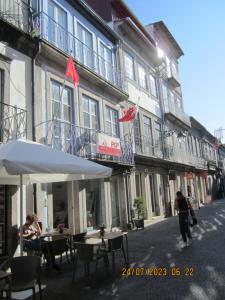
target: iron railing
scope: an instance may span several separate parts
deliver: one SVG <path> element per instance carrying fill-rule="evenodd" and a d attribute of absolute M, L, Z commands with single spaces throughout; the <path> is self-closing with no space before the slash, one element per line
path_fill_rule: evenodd
<path fill-rule="evenodd" d="M 168 98 L 168 99 L 164 105 L 164 113 L 167 114 L 171 113 L 172 114 L 179 119 L 185 123 L 189 126 L 191 126 L 190 117 L 180 108 Z"/>
<path fill-rule="evenodd" d="M 80 40 L 71 33 L 65 28 L 56 22 L 49 16 L 42 11 L 38 16 L 35 17 L 34 26 L 35 31 L 39 34 L 40 37 L 67 54 L 71 54 L 73 58 L 86 67 L 102 77 L 105 80 L 111 83 L 117 87 L 125 91 L 126 90 L 125 85 L 122 74 L 114 62 L 113 54 L 108 60 L 95 51 Z"/>
<path fill-rule="evenodd" d="M 0 19 L 4 19 L 4 20 L 20 29 L 27 33 L 30 33 L 32 29 L 32 10 L 31 8 L 25 1 L 21 0 L 0 0 Z"/>
<path fill-rule="evenodd" d="M 138 136 L 135 135 L 134 137 L 135 153 L 141 155 L 152 157 L 163 158 L 163 151 L 162 142 L 158 141 L 154 141 L 149 137 L 144 135 Z"/>
<path fill-rule="evenodd" d="M 133 147 L 131 143 L 120 138 L 120 144 L 121 154 L 120 156 L 108 155 L 98 153 L 98 135 L 103 132 L 99 130 L 85 128 L 73 125 L 64 121 L 56 120 L 50 120 L 40 125 L 45 128 L 44 143 L 52 147 L 61 151 L 89 159 L 95 159 L 113 162 L 120 164 L 129 165 L 134 165 L 134 160 Z"/>
<path fill-rule="evenodd" d="M 27 111 L 16 106 L 9 105 L 2 102 L 0 102 L 0 141 L 3 142 L 8 142 L 8 141 L 20 138 L 26 138 L 27 136 Z"/>

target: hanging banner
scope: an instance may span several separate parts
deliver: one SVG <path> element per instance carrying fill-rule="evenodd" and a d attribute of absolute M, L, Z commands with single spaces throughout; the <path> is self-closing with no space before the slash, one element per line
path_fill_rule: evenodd
<path fill-rule="evenodd" d="M 117 157 L 121 156 L 121 152 L 120 139 L 118 138 L 112 137 L 107 135 L 103 133 L 99 133 L 98 136 L 97 149 L 97 153 L 108 155 L 116 156 Z"/>

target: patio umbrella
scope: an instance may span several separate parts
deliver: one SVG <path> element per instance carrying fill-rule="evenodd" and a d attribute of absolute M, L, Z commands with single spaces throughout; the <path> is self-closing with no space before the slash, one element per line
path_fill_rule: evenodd
<path fill-rule="evenodd" d="M 0 145 L 0 183 L 7 185 L 20 185 L 20 242 L 21 256 L 22 254 L 22 247 L 23 241 L 22 237 L 23 215 L 23 184 L 59 182 L 65 181 L 82 180 L 110 177 L 112 172 L 111 168 L 105 167 L 99 164 L 78 157 L 74 155 L 67 154 L 61 151 L 56 150 L 42 144 L 41 144 L 27 140 L 17 140 Z"/>

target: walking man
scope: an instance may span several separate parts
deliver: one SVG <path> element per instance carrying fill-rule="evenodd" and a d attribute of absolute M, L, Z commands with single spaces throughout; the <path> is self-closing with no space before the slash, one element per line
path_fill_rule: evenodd
<path fill-rule="evenodd" d="M 183 248 L 189 246 L 191 243 L 191 239 L 192 239 L 189 226 L 189 220 L 188 220 L 190 204 L 180 191 L 179 190 L 176 194 L 176 197 L 174 205 L 175 210 L 179 211 L 178 212 L 179 220 L 180 231 L 184 243 Z M 189 240 L 188 242 L 187 240 L 187 236 Z"/>

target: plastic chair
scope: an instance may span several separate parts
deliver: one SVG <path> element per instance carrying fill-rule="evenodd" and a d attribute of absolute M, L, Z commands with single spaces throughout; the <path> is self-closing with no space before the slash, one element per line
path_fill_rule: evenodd
<path fill-rule="evenodd" d="M 36 299 L 35 288 L 36 284 L 38 284 L 39 290 L 39 295 L 41 300 L 42 298 L 41 282 L 40 275 L 40 265 L 41 261 L 40 257 L 36 256 L 24 256 L 22 257 L 17 257 L 13 258 L 8 261 L 8 266 L 10 267 L 12 275 L 11 290 L 13 292 L 17 292 L 29 290 L 32 290 L 33 294 L 33 299 L 35 300 Z M 7 287 L 3 290 L 7 293 Z"/>
<path fill-rule="evenodd" d="M 75 247 L 77 252 L 75 258 L 74 262 L 73 279 L 72 278 L 73 282 L 75 278 L 75 274 L 77 269 L 77 265 L 78 259 L 83 262 L 84 266 L 85 275 L 90 276 L 90 265 L 91 263 L 95 263 L 95 274 L 97 271 L 98 263 L 100 259 L 103 259 L 104 261 L 105 266 L 108 273 L 108 259 L 105 253 L 100 252 L 100 249 L 97 249 L 97 252 L 94 251 L 94 245 L 77 242 L 75 242 Z"/>

